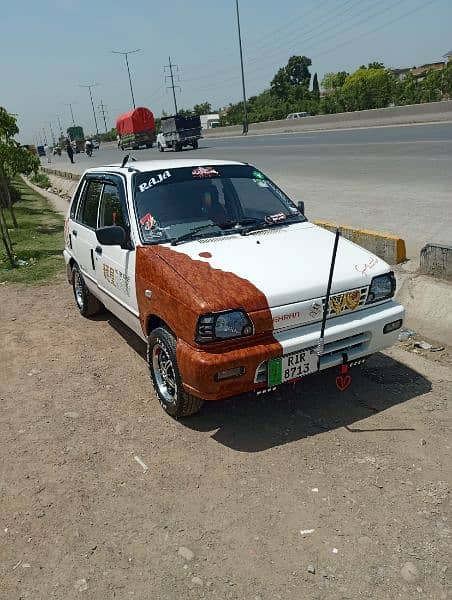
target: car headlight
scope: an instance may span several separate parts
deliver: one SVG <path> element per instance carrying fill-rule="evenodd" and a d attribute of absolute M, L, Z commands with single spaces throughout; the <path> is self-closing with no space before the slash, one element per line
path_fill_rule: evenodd
<path fill-rule="evenodd" d="M 393 297 L 396 289 L 396 280 L 393 272 L 392 272 L 377 276 L 372 279 L 367 298 L 366 304 L 374 303 L 380 301 Z"/>
<path fill-rule="evenodd" d="M 196 342 L 205 342 L 243 337 L 252 335 L 254 331 L 253 325 L 247 314 L 242 310 L 232 310 L 215 313 L 208 313 L 200 316 L 198 320 L 196 332 Z"/>

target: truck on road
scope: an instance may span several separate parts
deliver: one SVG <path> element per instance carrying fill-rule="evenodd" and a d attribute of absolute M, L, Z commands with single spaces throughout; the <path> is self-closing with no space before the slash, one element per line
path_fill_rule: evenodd
<path fill-rule="evenodd" d="M 199 115 L 194 115 L 187 117 L 180 115 L 175 115 L 161 118 L 161 132 L 157 137 L 157 143 L 159 151 L 163 152 L 167 148 L 171 148 L 176 152 L 180 151 L 185 146 L 190 146 L 194 149 L 198 149 L 198 141 L 201 137 L 201 123 Z"/>
<path fill-rule="evenodd" d="M 84 151 L 85 138 L 83 128 L 80 126 L 73 126 L 67 128 L 67 134 L 75 152 L 79 153 Z"/>
<path fill-rule="evenodd" d="M 119 116 L 116 122 L 116 129 L 119 137 L 118 144 L 121 150 L 128 149 L 138 149 L 141 147 L 152 148 L 155 141 L 156 141 L 155 122 L 153 113 L 148 109 L 144 107 L 138 107 Z"/>

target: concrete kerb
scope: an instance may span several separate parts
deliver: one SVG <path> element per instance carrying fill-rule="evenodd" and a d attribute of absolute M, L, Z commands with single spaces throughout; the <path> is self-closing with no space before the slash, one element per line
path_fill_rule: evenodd
<path fill-rule="evenodd" d="M 428 243 L 421 249 L 420 258 L 420 273 L 432 276 L 443 280 L 452 281 L 452 246 L 444 244 L 436 244 Z"/>
<path fill-rule="evenodd" d="M 80 174 L 69 172 L 42 166 L 41 169 L 44 172 L 50 175 L 54 175 L 60 177 L 73 180 L 79 180 L 81 176 Z"/>
<path fill-rule="evenodd" d="M 395 235 L 341 225 L 337 225 L 326 221 L 316 220 L 315 224 L 334 232 L 338 227 L 342 236 L 351 241 L 367 249 L 392 265 L 398 264 L 406 260 L 406 245 L 404 240 Z"/>

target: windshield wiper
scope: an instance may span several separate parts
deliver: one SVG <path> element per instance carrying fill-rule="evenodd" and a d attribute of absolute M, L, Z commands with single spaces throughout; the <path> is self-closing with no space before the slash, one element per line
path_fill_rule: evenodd
<path fill-rule="evenodd" d="M 174 246 L 181 242 L 188 240 L 193 239 L 196 234 L 206 229 L 210 228 L 219 227 L 215 224 L 205 224 L 195 228 L 186 233 L 179 236 L 171 241 L 171 245 Z M 217 234 L 219 232 L 213 232 Z"/>
<path fill-rule="evenodd" d="M 240 230 L 240 235 L 247 235 L 255 231 L 272 227 L 281 226 L 290 224 L 292 219 L 296 218 L 300 220 L 299 222 L 303 222 L 302 215 L 294 213 L 295 214 L 286 215 L 285 219 L 278 221 L 260 221 L 255 224 Z"/>

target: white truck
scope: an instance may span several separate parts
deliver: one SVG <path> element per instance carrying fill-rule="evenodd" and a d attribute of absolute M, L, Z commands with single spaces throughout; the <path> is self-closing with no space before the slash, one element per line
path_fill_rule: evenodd
<path fill-rule="evenodd" d="M 220 126 L 220 117 L 218 113 L 214 113 L 210 114 L 200 115 L 201 127 L 203 130 L 208 129 L 216 128 Z"/>

